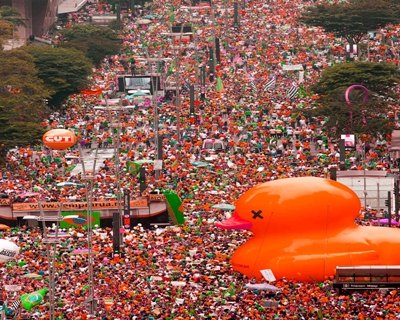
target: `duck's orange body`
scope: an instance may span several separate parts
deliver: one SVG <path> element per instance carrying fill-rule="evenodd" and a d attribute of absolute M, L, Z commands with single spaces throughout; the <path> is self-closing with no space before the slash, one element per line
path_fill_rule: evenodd
<path fill-rule="evenodd" d="M 254 233 L 254 237 L 237 249 L 231 260 L 234 269 L 250 277 L 261 278 L 260 270 L 271 269 L 277 279 L 284 277 L 302 281 L 321 281 L 335 274 L 335 266 L 370 265 L 400 265 L 400 256 L 396 254 L 400 249 L 400 229 L 358 226 L 355 221 L 360 209 L 360 202 L 356 194 L 346 186 L 333 180 L 309 177 L 283 179 L 265 183 L 256 186 L 243 194 L 236 202 L 236 209 L 231 219 L 216 224 L 221 228 L 234 229 L 249 229 Z"/>

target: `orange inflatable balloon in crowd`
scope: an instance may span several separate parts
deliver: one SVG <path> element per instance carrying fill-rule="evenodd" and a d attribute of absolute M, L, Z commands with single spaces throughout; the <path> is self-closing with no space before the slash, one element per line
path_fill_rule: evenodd
<path fill-rule="evenodd" d="M 71 131 L 64 129 L 54 129 L 46 132 L 42 137 L 43 143 L 51 149 L 62 150 L 66 149 L 74 145 L 77 141 L 75 134 Z"/>
<path fill-rule="evenodd" d="M 277 279 L 284 278 L 306 282 L 321 281 L 335 275 L 336 266 L 375 265 L 400 265 L 400 256 L 395 254 L 400 248 L 400 229 L 371 226 L 359 226 L 354 222 L 360 211 L 360 201 L 355 193 L 345 185 L 332 180 L 313 177 L 300 177 L 277 180 L 260 184 L 245 192 L 235 203 L 236 208 L 231 218 L 215 224 L 220 228 L 229 229 L 245 229 L 253 231 L 253 237 L 236 250 L 231 261 L 234 270 L 253 278 L 261 279 L 260 270 L 271 269 Z"/>

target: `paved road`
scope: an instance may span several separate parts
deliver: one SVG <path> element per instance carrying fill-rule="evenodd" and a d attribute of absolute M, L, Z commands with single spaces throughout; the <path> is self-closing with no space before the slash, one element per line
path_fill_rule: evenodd
<path fill-rule="evenodd" d="M 103 148 L 98 150 L 96 163 L 95 163 L 95 159 L 96 149 L 84 149 L 82 150 L 83 154 L 82 158 L 83 158 L 85 169 L 86 172 L 91 172 L 93 171 L 93 167 L 94 165 L 95 164 L 95 168 L 94 173 L 98 172 L 99 170 L 103 165 L 104 160 L 109 159 L 111 159 L 114 155 L 114 148 Z M 74 175 L 76 175 L 83 172 L 83 168 L 81 163 L 79 162 L 75 168 L 70 172 Z"/>

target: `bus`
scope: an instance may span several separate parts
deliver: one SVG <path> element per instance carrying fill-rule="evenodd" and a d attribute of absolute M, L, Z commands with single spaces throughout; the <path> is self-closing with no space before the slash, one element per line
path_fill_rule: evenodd
<path fill-rule="evenodd" d="M 336 271 L 335 278 L 332 286 L 340 292 L 344 290 L 357 290 L 380 289 L 400 288 L 400 265 L 381 265 L 379 266 L 340 266 L 336 267 Z"/>

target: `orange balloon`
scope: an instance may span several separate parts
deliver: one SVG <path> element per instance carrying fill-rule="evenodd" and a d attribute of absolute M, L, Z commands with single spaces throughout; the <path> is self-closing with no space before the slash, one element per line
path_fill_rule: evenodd
<path fill-rule="evenodd" d="M 42 139 L 44 144 L 50 148 L 58 150 L 63 150 L 68 148 L 72 146 L 77 142 L 77 138 L 73 132 L 65 129 L 54 129 L 48 131 L 43 135 Z"/>
<path fill-rule="evenodd" d="M 260 184 L 245 192 L 236 202 L 236 209 L 230 219 L 215 224 L 219 227 L 226 229 L 247 229 L 252 231 L 254 236 L 236 250 L 231 260 L 234 270 L 251 277 L 261 279 L 260 270 L 271 269 L 277 279 L 284 278 L 303 281 L 322 281 L 328 277 L 335 275 L 336 266 L 375 265 L 400 265 L 400 256 L 392 253 L 400 250 L 400 230 L 395 228 L 363 226 L 356 225 L 355 221 L 360 209 L 360 200 L 350 188 L 334 180 L 312 177 L 301 177 L 276 180 Z"/>

